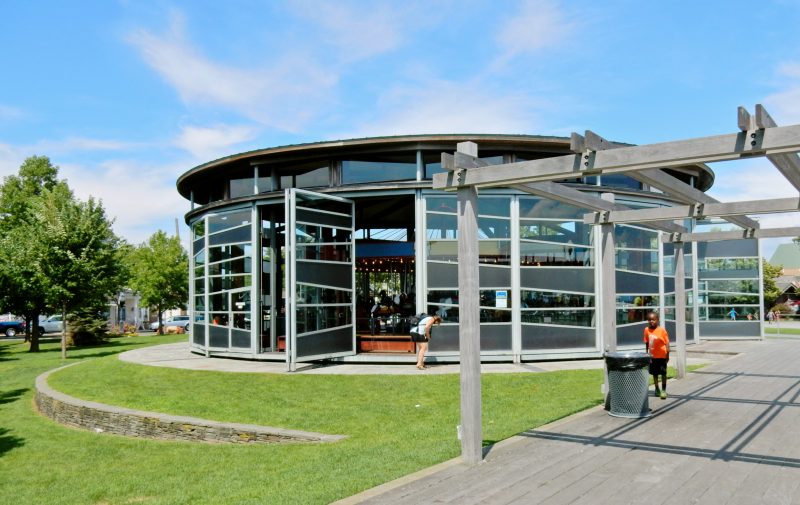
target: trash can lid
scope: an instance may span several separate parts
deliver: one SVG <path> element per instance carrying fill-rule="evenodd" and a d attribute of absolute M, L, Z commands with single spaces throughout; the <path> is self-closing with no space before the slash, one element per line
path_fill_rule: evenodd
<path fill-rule="evenodd" d="M 609 370 L 626 370 L 642 368 L 649 365 L 651 361 L 651 357 L 648 353 L 639 351 L 631 351 L 627 352 L 605 352 L 604 357 Z"/>

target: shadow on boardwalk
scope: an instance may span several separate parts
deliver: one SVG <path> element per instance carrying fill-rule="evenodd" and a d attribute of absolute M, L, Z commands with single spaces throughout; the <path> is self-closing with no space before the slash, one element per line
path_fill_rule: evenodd
<path fill-rule="evenodd" d="M 598 407 L 542 428 L 531 430 L 488 449 L 484 462 L 473 467 L 454 462 L 349 499 L 348 503 L 541 503 L 545 504 L 646 503 L 793 503 L 800 481 L 800 437 L 796 436 L 800 420 L 800 378 L 797 372 L 800 355 L 800 341 L 780 339 L 744 346 L 746 352 L 688 375 L 684 380 L 670 382 L 668 400 L 650 399 L 653 416 L 635 420 L 612 417 Z"/>

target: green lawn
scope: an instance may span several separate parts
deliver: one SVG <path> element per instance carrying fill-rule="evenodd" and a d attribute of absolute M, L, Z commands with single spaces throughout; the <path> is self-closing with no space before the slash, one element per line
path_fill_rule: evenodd
<path fill-rule="evenodd" d="M 765 334 L 776 335 L 800 335 L 800 329 L 794 328 L 780 328 L 780 330 L 775 326 L 765 326 Z"/>
<path fill-rule="evenodd" d="M 349 436 L 345 441 L 326 445 L 249 446 L 141 440 L 62 427 L 32 412 L 33 380 L 39 373 L 61 365 L 56 344 L 45 344 L 42 354 L 27 354 L 25 345 L 0 342 L 0 503 L 37 504 L 220 503 L 327 503 L 459 455 L 460 447 L 455 435 L 459 409 L 458 375 L 364 376 L 232 374 L 158 368 L 122 363 L 112 354 L 149 343 L 164 343 L 186 337 L 148 337 L 119 339 L 104 347 L 70 352 L 70 362 L 80 357 L 96 358 L 51 376 L 50 385 L 71 395 L 112 404 L 218 420 L 261 424 Z M 483 426 L 485 443 L 494 442 L 600 403 L 601 370 L 529 374 L 483 375 Z"/>

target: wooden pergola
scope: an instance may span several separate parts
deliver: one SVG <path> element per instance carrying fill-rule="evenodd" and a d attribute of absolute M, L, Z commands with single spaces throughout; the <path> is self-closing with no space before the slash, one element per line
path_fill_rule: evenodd
<path fill-rule="evenodd" d="M 442 153 L 442 165 L 449 172 L 434 175 L 432 188 L 458 192 L 459 320 L 462 459 L 473 465 L 482 460 L 479 312 L 479 282 L 477 205 L 478 188 L 511 188 L 590 210 L 583 222 L 601 226 L 600 263 L 601 292 L 599 297 L 602 343 L 604 351 L 616 351 L 615 223 L 635 223 L 665 232 L 661 241 L 674 243 L 675 273 L 677 374 L 680 379 L 685 375 L 686 357 L 684 243 L 800 235 L 800 226 L 764 230 L 748 214 L 800 212 L 800 197 L 723 203 L 660 170 L 691 164 L 718 162 L 765 156 L 794 188 L 800 189 L 800 125 L 778 127 L 762 105 L 756 105 L 754 116 L 741 106 L 738 110 L 738 133 L 638 146 L 619 146 L 589 131 L 583 136 L 572 133 L 570 155 L 490 166 L 478 157 L 478 145 L 471 142 L 459 143 L 454 154 Z M 637 210 L 614 203 L 613 194 L 589 195 L 554 181 L 623 172 L 685 205 Z M 738 231 L 693 233 L 674 220 L 720 217 L 740 227 Z"/>

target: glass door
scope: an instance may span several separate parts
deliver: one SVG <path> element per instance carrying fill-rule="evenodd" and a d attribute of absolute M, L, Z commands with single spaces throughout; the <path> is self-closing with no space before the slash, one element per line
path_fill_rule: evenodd
<path fill-rule="evenodd" d="M 294 370 L 298 362 L 308 361 L 355 354 L 356 346 L 354 318 L 355 308 L 355 272 L 354 205 L 351 200 L 293 188 L 286 190 L 286 235 L 288 256 L 287 267 L 287 328 L 289 333 L 287 359 L 290 369 Z"/>

